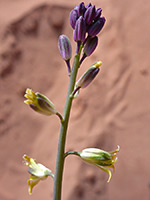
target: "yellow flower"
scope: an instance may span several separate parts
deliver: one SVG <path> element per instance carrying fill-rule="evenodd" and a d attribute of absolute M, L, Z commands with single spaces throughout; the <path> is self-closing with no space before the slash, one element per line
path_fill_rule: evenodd
<path fill-rule="evenodd" d="M 110 170 L 107 168 L 105 167 L 113 168 L 113 170 L 115 169 L 114 164 L 117 160 L 116 153 L 119 152 L 120 147 L 118 145 L 118 147 L 115 151 L 109 152 L 107 152 L 103 150 L 96 148 L 89 148 L 85 149 L 81 152 L 79 154 L 80 157 L 85 161 L 98 167 L 109 174 L 109 177 L 107 182 L 109 182 L 111 178 L 112 175 Z"/>
<path fill-rule="evenodd" d="M 29 186 L 29 194 L 32 194 L 32 190 L 35 185 L 39 183 L 40 180 L 44 180 L 45 179 L 49 176 L 54 177 L 54 176 L 50 169 L 47 168 L 43 165 L 39 163 L 37 163 L 36 164 L 35 159 L 28 157 L 30 156 L 25 155 L 23 156 L 24 162 L 24 164 L 28 166 L 29 166 L 28 172 L 31 174 L 29 180 L 27 182 Z"/>
<path fill-rule="evenodd" d="M 49 115 L 56 114 L 57 112 L 53 104 L 47 97 L 42 94 L 41 94 L 38 92 L 34 93 L 31 89 L 27 88 L 26 90 L 26 94 L 24 96 L 28 99 L 23 102 L 31 106 L 31 108 L 37 112 L 38 112 L 45 115 Z"/>

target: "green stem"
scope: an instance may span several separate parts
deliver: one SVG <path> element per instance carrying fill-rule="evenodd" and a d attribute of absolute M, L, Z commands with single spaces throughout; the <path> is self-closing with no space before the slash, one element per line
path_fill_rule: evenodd
<path fill-rule="evenodd" d="M 80 156 L 80 153 L 75 151 L 69 151 L 65 153 L 64 155 L 65 159 L 68 155 L 73 155 Z"/>
<path fill-rule="evenodd" d="M 71 74 L 70 79 L 67 95 L 64 109 L 63 120 L 61 123 L 60 133 L 59 137 L 58 146 L 57 156 L 56 163 L 55 175 L 54 180 L 54 185 L 53 200 L 61 200 L 61 196 L 62 180 L 63 176 L 64 160 L 65 156 L 64 158 L 65 147 L 66 137 L 68 125 L 70 113 L 71 108 L 72 104 L 73 97 L 71 95 L 74 89 L 76 78 L 78 70 L 80 64 L 79 63 L 80 55 L 82 48 L 82 44 L 78 53 L 75 57 Z"/>

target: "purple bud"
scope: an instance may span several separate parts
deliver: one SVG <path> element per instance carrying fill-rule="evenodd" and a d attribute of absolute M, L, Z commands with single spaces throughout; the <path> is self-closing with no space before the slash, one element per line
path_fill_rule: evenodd
<path fill-rule="evenodd" d="M 72 49 L 69 38 L 65 35 L 60 35 L 59 38 L 58 42 L 58 46 L 60 53 L 62 57 L 65 61 L 70 60 L 70 59 L 72 55 Z"/>
<path fill-rule="evenodd" d="M 84 47 L 83 51 L 86 56 L 90 56 L 94 51 L 97 46 L 98 42 L 98 37 L 96 36 L 92 38 L 90 38 L 88 39 Z"/>
<path fill-rule="evenodd" d="M 70 24 L 74 30 L 76 22 L 78 18 L 78 16 L 77 9 L 76 11 L 75 9 L 71 11 L 70 14 Z"/>
<path fill-rule="evenodd" d="M 88 86 L 92 81 L 98 73 L 100 69 L 99 68 L 102 64 L 102 62 L 100 61 L 98 62 L 97 62 L 90 67 L 80 78 L 77 82 L 76 85 L 76 87 L 80 89 L 80 88 L 84 88 Z"/>
<path fill-rule="evenodd" d="M 91 24 L 93 21 L 95 17 L 95 5 L 93 5 L 87 9 L 84 15 L 85 21 L 87 24 Z"/>
<path fill-rule="evenodd" d="M 86 9 L 83 1 L 81 4 L 80 2 L 78 9 L 77 8 L 78 16 L 83 16 L 85 12 Z"/>
<path fill-rule="evenodd" d="M 93 4 L 89 3 L 84 7 L 87 9 L 92 6 L 92 5 Z"/>
<path fill-rule="evenodd" d="M 92 24 L 91 25 L 88 29 L 88 32 L 89 36 L 94 37 L 100 32 L 103 27 L 105 23 L 105 18 L 103 17 L 101 17 L 98 19 Z"/>
<path fill-rule="evenodd" d="M 95 18 L 95 20 L 99 18 L 100 18 L 102 11 L 101 7 L 100 9 L 99 7 L 96 11 Z"/>
<path fill-rule="evenodd" d="M 76 42 L 79 41 L 84 42 L 86 33 L 86 24 L 84 19 L 81 15 L 76 22 L 75 28 L 74 31 L 74 39 Z"/>

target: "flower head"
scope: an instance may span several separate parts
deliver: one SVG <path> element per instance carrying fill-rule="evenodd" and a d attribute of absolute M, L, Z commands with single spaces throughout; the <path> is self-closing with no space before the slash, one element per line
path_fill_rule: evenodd
<path fill-rule="evenodd" d="M 118 145 L 118 147 L 115 151 L 109 152 L 96 148 L 89 148 L 85 149 L 81 152 L 79 154 L 81 158 L 85 161 L 98 167 L 104 171 L 109 174 L 109 177 L 107 182 L 109 182 L 111 178 L 111 171 L 107 168 L 105 167 L 113 168 L 113 170 L 115 169 L 114 164 L 117 160 L 116 153 L 119 152 L 120 147 Z"/>
<path fill-rule="evenodd" d="M 38 92 L 34 93 L 31 89 L 27 88 L 26 93 L 24 96 L 28 99 L 23 102 L 25 103 L 29 105 L 30 105 L 31 108 L 37 112 L 38 112 L 45 115 L 49 115 L 56 114 L 57 112 L 53 104 L 47 97 L 42 94 L 41 94 Z"/>
<path fill-rule="evenodd" d="M 29 166 L 28 172 L 30 173 L 30 177 L 28 181 L 27 182 L 29 186 L 29 194 L 32 194 L 32 190 L 35 185 L 39 183 L 40 180 L 44 180 L 45 179 L 49 176 L 54 177 L 54 176 L 50 169 L 46 168 L 45 166 L 39 163 L 36 163 L 34 159 L 29 157 L 30 156 L 25 155 L 23 156 L 24 162 L 24 164 L 28 166 Z"/>
<path fill-rule="evenodd" d="M 100 8 L 96 9 L 95 6 L 90 3 L 85 6 L 83 2 L 82 2 L 73 9 L 70 13 L 70 24 L 74 30 L 74 39 L 76 42 L 80 41 L 85 43 L 86 41 L 85 37 L 87 32 L 87 37 L 95 37 L 100 32 L 103 27 L 105 23 L 105 18 L 103 17 L 101 17 L 102 9 Z"/>

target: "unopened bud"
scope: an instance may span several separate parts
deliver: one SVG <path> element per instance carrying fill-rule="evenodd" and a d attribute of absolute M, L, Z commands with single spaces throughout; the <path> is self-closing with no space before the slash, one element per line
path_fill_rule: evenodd
<path fill-rule="evenodd" d="M 77 11 L 79 16 L 83 16 L 86 9 L 84 3 L 85 2 L 81 2 L 78 7 Z"/>
<path fill-rule="evenodd" d="M 77 43 L 79 41 L 84 42 L 86 33 L 86 24 L 84 19 L 81 15 L 76 22 L 74 33 L 74 39 Z"/>
<path fill-rule="evenodd" d="M 70 14 L 70 25 L 71 25 L 73 29 L 75 29 L 75 25 L 78 18 L 78 16 L 77 9 L 76 11 L 75 9 L 71 11 Z"/>
<path fill-rule="evenodd" d="M 105 23 L 105 18 L 103 17 L 101 17 L 98 19 L 92 24 L 91 25 L 88 29 L 88 32 L 89 36 L 94 37 L 101 31 Z"/>
<path fill-rule="evenodd" d="M 103 64 L 102 63 L 100 60 L 99 62 L 97 62 L 90 67 L 81 77 L 77 82 L 76 85 L 76 87 L 83 88 L 87 87 L 92 81 L 95 77 L 99 71 L 99 67 Z"/>
<path fill-rule="evenodd" d="M 95 15 L 95 19 L 94 20 L 98 19 L 99 18 L 100 18 L 102 11 L 101 7 L 100 9 L 99 7 L 96 11 Z"/>
<path fill-rule="evenodd" d="M 84 15 L 85 19 L 85 21 L 88 25 L 92 23 L 95 17 L 95 5 L 93 5 L 89 7 L 86 11 Z"/>
<path fill-rule="evenodd" d="M 70 59 L 72 55 L 72 49 L 71 44 L 69 38 L 65 35 L 60 35 L 59 38 L 58 42 L 58 46 L 60 53 L 62 57 L 65 61 L 70 60 Z"/>
<path fill-rule="evenodd" d="M 80 88 L 84 88 L 88 86 L 92 81 L 95 77 L 99 71 L 99 67 L 103 64 L 101 63 L 103 62 L 99 61 L 97 62 L 90 67 L 80 78 L 76 83 L 75 86 L 74 91 L 73 91 L 71 96 L 75 98 L 79 95 L 79 92 Z"/>
<path fill-rule="evenodd" d="M 98 42 L 98 37 L 96 36 L 92 38 L 90 38 L 88 39 L 84 47 L 83 51 L 86 56 L 89 56 L 93 53 L 97 46 Z"/>
<path fill-rule="evenodd" d="M 84 7 L 87 9 L 92 6 L 92 5 L 93 4 L 89 3 Z"/>

